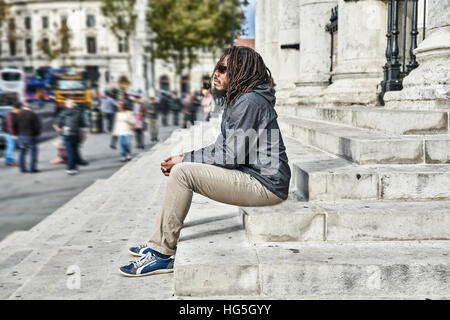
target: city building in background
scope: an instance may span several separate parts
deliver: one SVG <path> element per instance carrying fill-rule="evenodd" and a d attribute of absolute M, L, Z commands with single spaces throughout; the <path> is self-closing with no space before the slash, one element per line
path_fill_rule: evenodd
<path fill-rule="evenodd" d="M 202 52 L 198 62 L 190 72 L 177 77 L 173 66 L 162 61 L 156 61 L 153 67 L 150 62 L 148 55 L 145 51 L 145 46 L 150 44 L 148 40 L 148 31 L 145 27 L 145 0 L 136 0 L 136 10 L 138 18 L 137 28 L 127 48 L 125 40 L 115 37 L 108 27 L 108 22 L 101 14 L 101 1 L 91 0 L 73 2 L 63 1 L 49 1 L 39 0 L 17 1 L 10 0 L 11 8 L 11 16 L 8 22 L 8 32 L 3 32 L 0 48 L 0 68 L 17 68 L 22 70 L 28 75 L 34 75 L 39 68 L 46 67 L 59 68 L 64 67 L 74 71 L 86 72 L 101 91 L 118 86 L 118 80 L 125 75 L 131 82 L 130 90 L 141 90 L 147 94 L 154 95 L 160 90 L 183 92 L 198 90 L 202 87 L 203 82 L 208 81 L 212 73 L 217 57 L 213 57 L 210 52 Z M 69 28 L 71 34 L 60 34 L 65 23 Z M 52 47 L 61 48 L 52 52 L 44 52 L 43 47 Z M 65 51 L 63 46 L 58 45 L 66 40 L 70 45 Z M 128 54 L 132 57 L 130 67 L 127 61 Z"/>

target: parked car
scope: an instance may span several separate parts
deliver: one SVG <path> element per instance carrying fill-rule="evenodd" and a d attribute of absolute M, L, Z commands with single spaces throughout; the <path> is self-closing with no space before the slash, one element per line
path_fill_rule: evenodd
<path fill-rule="evenodd" d="M 8 92 L 9 93 L 1 92 L 0 93 L 0 155 L 1 157 L 6 146 L 6 140 L 4 134 L 4 117 L 12 110 L 12 106 L 18 102 L 17 94 Z"/>

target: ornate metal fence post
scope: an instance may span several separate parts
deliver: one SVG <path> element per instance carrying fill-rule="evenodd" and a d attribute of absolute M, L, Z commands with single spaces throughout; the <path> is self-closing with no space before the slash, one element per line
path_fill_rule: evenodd
<path fill-rule="evenodd" d="M 399 44 L 398 37 L 400 32 L 398 28 L 399 10 L 399 0 L 388 0 L 388 17 L 387 30 L 386 63 L 383 68 L 384 72 L 384 79 L 381 83 L 381 91 L 378 96 L 378 100 L 380 105 L 384 106 L 384 96 L 387 91 L 397 91 L 403 89 L 403 78 L 419 65 L 413 51 L 417 48 L 418 24 L 418 0 L 404 0 L 403 13 L 403 45 L 402 64 L 399 63 L 398 54 L 399 56 Z M 406 41 L 407 27 L 408 5 L 408 1 L 412 1 L 411 39 L 409 51 L 409 62 L 406 66 Z M 425 17 L 424 15 L 423 27 L 424 39 L 425 37 Z M 424 4 L 424 13 L 426 10 L 426 0 L 423 0 Z"/>
<path fill-rule="evenodd" d="M 380 105 L 384 106 L 383 96 L 387 90 L 386 89 L 386 85 L 388 78 L 388 72 L 390 64 L 391 56 L 391 35 L 392 13 L 392 0 L 388 0 L 388 14 L 387 31 L 386 38 L 387 40 L 385 56 L 386 56 L 386 62 L 383 68 L 384 72 L 384 78 L 382 82 L 381 83 L 381 91 L 378 97 L 378 102 L 379 100 Z"/>
<path fill-rule="evenodd" d="M 391 29 L 391 50 L 390 61 L 388 71 L 388 78 L 386 86 L 386 91 L 400 90 L 402 89 L 400 64 L 398 60 L 399 48 L 398 40 L 399 30 L 398 28 L 399 6 L 398 0 L 392 0 L 392 4 Z"/>
<path fill-rule="evenodd" d="M 412 71 L 414 69 L 418 67 L 418 64 L 416 60 L 416 56 L 414 55 L 414 51 L 417 47 L 417 38 L 418 32 L 417 28 L 418 12 L 418 0 L 413 0 L 413 14 L 412 19 L 411 38 L 411 42 L 409 54 L 410 54 L 410 61 L 407 67 L 407 71 L 408 73 Z"/>
<path fill-rule="evenodd" d="M 332 81 L 332 77 L 331 72 L 333 71 L 334 63 L 337 61 L 334 61 L 334 57 L 335 53 L 334 49 L 335 45 L 335 38 L 338 28 L 338 6 L 332 8 L 331 12 L 330 23 L 326 25 L 326 31 L 330 33 L 331 39 L 330 61 L 330 75 L 329 82 L 331 85 Z"/>

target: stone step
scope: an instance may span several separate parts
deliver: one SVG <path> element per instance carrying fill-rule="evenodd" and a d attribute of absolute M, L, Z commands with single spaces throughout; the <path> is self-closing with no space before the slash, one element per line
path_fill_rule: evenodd
<path fill-rule="evenodd" d="M 174 287 L 176 296 L 193 296 L 197 297 L 233 295 L 254 296 L 260 294 L 260 286 L 258 276 L 258 258 L 253 246 L 248 242 L 237 207 L 218 203 L 200 195 L 194 194 L 193 202 L 180 236 L 180 240 L 178 244 L 174 267 Z"/>
<path fill-rule="evenodd" d="M 450 165 L 358 165 L 347 160 L 319 150 L 313 147 L 305 145 L 287 136 L 284 140 L 292 174 L 291 187 L 298 197 L 304 200 L 330 200 L 349 199 L 360 200 L 364 199 L 395 200 L 450 200 L 450 189 L 446 186 L 450 185 Z"/>
<path fill-rule="evenodd" d="M 450 275 L 450 241 L 393 241 L 385 242 L 377 241 L 327 242 L 321 241 L 299 242 L 281 242 L 249 244 L 241 220 L 235 213 L 233 207 L 213 202 L 196 194 L 197 203 L 192 206 L 181 235 L 178 246 L 174 269 L 174 281 L 175 295 L 179 298 L 195 297 L 200 299 L 208 297 L 243 297 L 257 299 L 276 297 L 292 297 L 303 298 L 307 297 L 344 296 L 349 298 L 370 299 L 377 297 L 405 299 L 418 298 L 445 299 L 450 297 L 448 286 L 448 279 Z M 270 231 L 274 223 L 283 229 L 293 229 L 288 212 L 282 212 L 277 218 L 286 217 L 280 220 L 265 221 L 264 227 Z M 417 221 L 418 233 L 423 226 Z M 310 230 L 310 237 L 314 237 L 314 232 Z M 391 232 L 396 232 L 394 225 Z M 311 228 L 306 224 L 304 229 Z"/>
<path fill-rule="evenodd" d="M 312 297 L 335 296 L 344 296 L 364 299 L 376 296 L 390 297 L 397 299 L 448 299 L 450 295 L 448 280 L 450 276 L 450 241 L 432 241 L 428 242 L 352 243 L 284 243 L 257 245 L 255 249 L 259 260 L 259 275 L 261 296 L 305 296 Z"/>
<path fill-rule="evenodd" d="M 348 106 L 336 107 L 331 107 L 284 105 L 277 105 L 276 109 L 279 115 L 304 118 L 304 119 L 317 120 L 346 125 L 358 128 L 374 130 L 397 135 L 413 135 L 424 134 L 428 135 L 437 134 L 450 134 L 449 123 L 450 116 L 449 112 L 443 111 L 393 110 L 380 107 L 353 107 Z"/>
<path fill-rule="evenodd" d="M 357 166 L 338 160 L 331 160 L 314 163 L 307 163 L 299 162 L 292 165 L 295 177 L 295 187 L 299 196 L 306 200 L 330 200 L 351 199 L 358 200 L 367 199 L 416 201 L 417 200 L 450 200 L 450 165 L 418 165 L 414 166 L 402 165 L 367 166 Z"/>
<path fill-rule="evenodd" d="M 240 209 L 249 241 L 253 243 L 297 241 L 301 242 L 314 241 L 386 241 L 409 240 L 450 240 L 450 201 L 373 201 L 368 200 L 360 201 L 317 201 L 303 202 L 290 198 L 279 205 L 263 207 L 241 207 Z"/>
<path fill-rule="evenodd" d="M 401 136 L 378 132 L 315 120 L 309 120 L 296 117 L 279 117 L 279 125 L 283 135 L 291 137 L 302 143 L 313 146 L 325 151 L 359 164 L 450 164 L 450 135 L 432 135 L 410 136 Z"/>

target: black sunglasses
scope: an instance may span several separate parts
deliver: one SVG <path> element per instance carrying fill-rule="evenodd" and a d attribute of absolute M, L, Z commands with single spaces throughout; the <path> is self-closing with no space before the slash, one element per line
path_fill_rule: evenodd
<path fill-rule="evenodd" d="M 227 70 L 227 66 L 219 65 L 217 68 L 218 72 L 222 74 L 224 74 Z"/>

